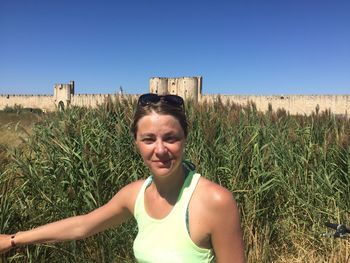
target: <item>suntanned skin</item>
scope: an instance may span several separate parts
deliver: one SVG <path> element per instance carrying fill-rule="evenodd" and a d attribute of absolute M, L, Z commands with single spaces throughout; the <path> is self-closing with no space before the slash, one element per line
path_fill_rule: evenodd
<path fill-rule="evenodd" d="M 138 123 L 138 128 L 135 143 L 145 163 L 153 175 L 153 180 L 150 186 L 145 190 L 145 207 L 147 212 L 151 217 L 160 219 L 168 215 L 174 206 L 181 188 L 184 182 L 187 171 L 182 165 L 183 153 L 186 141 L 182 128 L 177 119 L 170 115 L 161 115 L 152 113 L 141 118 Z M 235 201 L 228 190 L 206 179 L 201 177 L 190 201 L 189 208 L 189 226 L 192 240 L 197 246 L 205 248 L 213 248 L 218 263 L 238 263 L 245 262 L 243 243 L 238 209 Z M 133 217 L 135 201 L 144 180 L 139 180 L 124 187 L 105 205 L 85 215 L 68 218 L 27 231 L 20 232 L 16 234 L 15 242 L 19 245 L 81 239 L 110 228 L 115 227 Z M 0 253 L 3 253 L 11 248 L 10 235 L 0 235 Z"/>

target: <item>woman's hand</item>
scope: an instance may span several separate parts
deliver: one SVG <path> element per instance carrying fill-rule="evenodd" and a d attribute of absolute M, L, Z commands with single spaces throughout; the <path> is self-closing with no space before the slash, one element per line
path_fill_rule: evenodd
<path fill-rule="evenodd" d="M 0 254 L 2 254 L 6 252 L 11 249 L 12 245 L 11 247 L 11 235 L 6 235 L 0 234 Z"/>

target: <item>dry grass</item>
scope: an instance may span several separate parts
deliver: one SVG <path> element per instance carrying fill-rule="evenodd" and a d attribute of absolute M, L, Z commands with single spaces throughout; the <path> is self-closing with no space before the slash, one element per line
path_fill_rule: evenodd
<path fill-rule="evenodd" d="M 20 113 L 21 114 L 12 113 L 0 112 L 0 145 L 12 148 L 17 146 L 30 135 L 33 125 L 40 118 L 38 114 L 28 112 Z"/>
<path fill-rule="evenodd" d="M 19 146 L 28 139 L 32 131 L 33 124 L 41 117 L 37 114 L 29 112 L 15 113 L 9 113 L 0 111 L 0 173 L 9 162 L 9 152 Z"/>

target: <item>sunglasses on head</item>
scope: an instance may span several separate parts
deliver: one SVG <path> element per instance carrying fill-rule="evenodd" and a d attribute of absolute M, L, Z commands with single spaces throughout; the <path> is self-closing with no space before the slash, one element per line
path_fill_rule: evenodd
<path fill-rule="evenodd" d="M 174 95 L 160 95 L 152 93 L 148 93 L 140 96 L 138 100 L 138 105 L 145 106 L 162 101 L 172 106 L 179 107 L 183 107 L 184 103 L 184 101 L 180 96 Z"/>

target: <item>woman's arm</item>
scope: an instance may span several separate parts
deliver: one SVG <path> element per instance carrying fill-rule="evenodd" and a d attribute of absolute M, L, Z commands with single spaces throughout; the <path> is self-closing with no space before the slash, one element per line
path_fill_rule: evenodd
<path fill-rule="evenodd" d="M 211 237 L 211 241 L 216 257 L 216 263 L 241 263 L 245 262 L 244 247 L 242 234 L 240 224 L 239 210 L 231 192 L 224 188 L 217 186 L 213 192 L 213 197 L 209 203 L 211 214 L 210 226 Z"/>
<path fill-rule="evenodd" d="M 44 225 L 31 230 L 18 232 L 12 240 L 12 243 L 17 246 L 29 244 L 53 242 L 82 239 L 112 227 L 117 226 L 124 222 L 131 217 L 132 217 L 135 200 L 139 189 L 141 187 L 142 181 L 137 181 L 122 188 L 108 203 L 97 209 L 87 214 L 68 218 Z M 11 235 L 0 235 L 0 253 L 4 253 L 11 248 Z"/>

